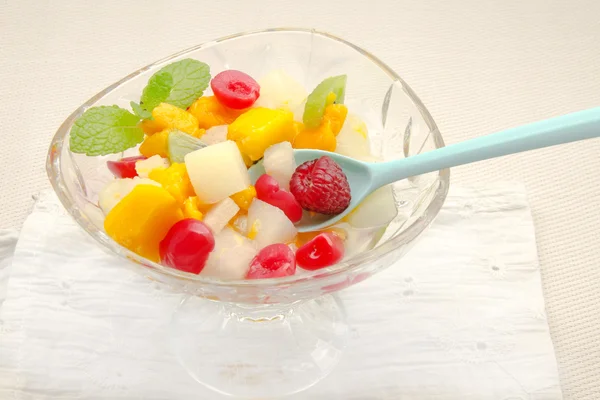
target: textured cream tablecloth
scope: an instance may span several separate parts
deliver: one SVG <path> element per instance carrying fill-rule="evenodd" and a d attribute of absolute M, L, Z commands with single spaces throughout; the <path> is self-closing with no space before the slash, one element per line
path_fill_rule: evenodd
<path fill-rule="evenodd" d="M 330 375 L 313 387 L 287 400 L 563 400 L 544 305 L 533 223 L 524 188 L 517 183 L 493 184 L 473 188 L 452 187 L 435 223 L 399 262 L 368 280 L 338 293 L 351 325 L 346 350 Z M 63 209 L 52 191 L 43 192 L 24 224 L 13 258 L 5 298 L 0 313 L 0 399 L 21 400 L 216 400 L 225 398 L 196 383 L 182 368 L 169 344 L 171 315 L 184 296 L 123 267 L 113 256 L 103 252 Z M 233 382 L 247 381 L 245 388 L 252 389 L 252 384 L 283 386 L 294 377 L 295 368 L 285 367 L 278 372 L 242 368 L 233 353 L 238 349 L 216 339 L 214 331 L 206 338 L 200 325 L 185 325 L 189 329 L 197 328 L 197 340 L 210 364 L 211 351 L 216 351 L 220 362 L 210 368 L 215 375 L 226 376 Z M 330 354 L 327 343 L 316 339 L 312 353 L 324 368 Z M 241 347 L 256 339 L 256 331 L 236 342 Z M 13 244 L 10 236 L 0 235 L 0 257 L 5 243 Z"/>
<path fill-rule="evenodd" d="M 317 1 L 210 1 L 148 2 L 140 0 L 56 2 L 0 0 L 0 128 L 2 135 L 0 147 L 0 228 L 19 227 L 32 206 L 31 195 L 47 186 L 44 165 L 47 144 L 60 123 L 79 104 L 124 75 L 159 58 L 207 40 L 234 32 L 276 26 L 306 26 L 331 31 L 372 51 L 400 73 L 430 109 L 448 144 L 539 119 L 600 105 L 600 3 L 596 0 L 445 0 Z M 551 329 L 556 348 L 562 384 L 566 400 L 600 400 L 600 194 L 597 175 L 600 168 L 600 141 L 595 140 L 453 169 L 452 182 L 467 185 L 500 180 L 520 180 L 527 186 L 536 225 L 540 260 Z"/>

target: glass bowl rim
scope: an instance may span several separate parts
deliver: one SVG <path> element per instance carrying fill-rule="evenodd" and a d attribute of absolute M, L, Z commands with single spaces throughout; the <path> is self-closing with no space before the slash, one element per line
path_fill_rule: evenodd
<path fill-rule="evenodd" d="M 445 147 L 443 139 L 432 117 L 423 103 L 403 79 L 380 59 L 358 46 L 330 33 L 310 28 L 285 27 L 241 32 L 205 42 L 180 51 L 149 64 L 133 72 L 94 95 L 70 114 L 60 126 L 51 141 L 47 155 L 46 166 L 47 175 L 56 194 L 63 206 L 82 228 L 107 250 L 128 263 L 141 265 L 165 275 L 196 284 L 206 284 L 214 287 L 235 288 L 275 288 L 360 271 L 366 264 L 382 257 L 401 245 L 410 243 L 418 237 L 436 217 L 444 202 L 449 189 L 449 169 L 439 171 L 439 184 L 436 190 L 437 194 L 424 212 L 425 218 L 420 218 L 399 235 L 368 251 L 358 254 L 347 260 L 309 275 L 294 275 L 278 279 L 234 280 L 223 280 L 186 273 L 149 260 L 121 246 L 108 237 L 88 229 L 89 224 L 84 212 L 75 202 L 71 193 L 67 190 L 60 161 L 65 139 L 77 117 L 103 97 L 128 81 L 154 67 L 194 51 L 210 47 L 222 42 L 242 37 L 274 32 L 297 33 L 306 33 L 322 36 L 350 47 L 369 59 L 390 77 L 392 82 L 398 82 L 404 91 L 415 105 L 429 128 L 428 135 L 432 136 L 437 147 Z M 120 249 L 119 253 L 115 252 L 115 245 Z"/>

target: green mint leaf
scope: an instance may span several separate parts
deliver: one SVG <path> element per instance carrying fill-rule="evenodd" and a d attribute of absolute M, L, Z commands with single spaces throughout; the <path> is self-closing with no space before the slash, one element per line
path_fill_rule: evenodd
<path fill-rule="evenodd" d="M 184 59 L 165 66 L 150 78 L 146 87 L 144 88 L 140 103 L 145 110 L 151 111 L 162 102 L 165 102 L 184 109 L 190 106 L 198 97 L 202 96 L 203 92 L 208 86 L 210 79 L 210 69 L 208 65 L 202 62 L 192 59 Z"/>
<path fill-rule="evenodd" d="M 91 156 L 97 156 L 118 153 L 135 146 L 143 140 L 144 136 L 142 129 L 138 127 L 139 117 L 117 106 L 101 106 L 88 109 L 75 121 L 70 133 L 70 150 L 75 153 L 81 153 Z"/>
<path fill-rule="evenodd" d="M 144 109 L 137 103 L 131 100 L 130 105 L 133 111 L 133 113 L 141 119 L 153 119 L 152 114 L 148 111 Z"/>
<path fill-rule="evenodd" d="M 140 103 L 143 108 L 149 112 L 150 112 L 162 102 L 165 102 L 168 98 L 171 92 L 174 83 L 174 79 L 170 72 L 164 71 L 165 67 L 153 75 L 149 80 L 147 85 L 144 89 L 141 98 Z"/>

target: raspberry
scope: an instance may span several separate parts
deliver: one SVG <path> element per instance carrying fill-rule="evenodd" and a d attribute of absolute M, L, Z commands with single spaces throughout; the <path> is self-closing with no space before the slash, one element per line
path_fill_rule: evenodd
<path fill-rule="evenodd" d="M 341 213 L 349 206 L 351 199 L 350 189 L 347 178 L 342 169 L 334 160 L 327 156 L 323 156 L 317 160 L 308 161 L 297 167 L 290 181 L 290 191 L 305 210 L 312 211 L 323 214 L 332 215 Z"/>

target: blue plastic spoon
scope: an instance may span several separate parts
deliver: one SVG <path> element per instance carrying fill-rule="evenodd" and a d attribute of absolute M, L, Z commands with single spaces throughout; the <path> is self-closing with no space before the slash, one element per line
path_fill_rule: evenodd
<path fill-rule="evenodd" d="M 329 156 L 341 166 L 347 176 L 351 191 L 351 202 L 345 211 L 317 223 L 310 223 L 297 226 L 299 232 L 320 230 L 340 220 L 357 206 L 372 192 L 383 186 L 409 177 L 488 159 L 545 147 L 593 138 L 600 137 L 600 107 L 529 124 L 447 146 L 442 148 L 401 159 L 378 163 L 363 162 L 331 152 L 316 150 L 294 150 L 294 155 L 297 166 L 306 161 L 317 159 L 323 156 Z M 265 171 L 261 161 L 249 170 L 253 183 Z"/>

